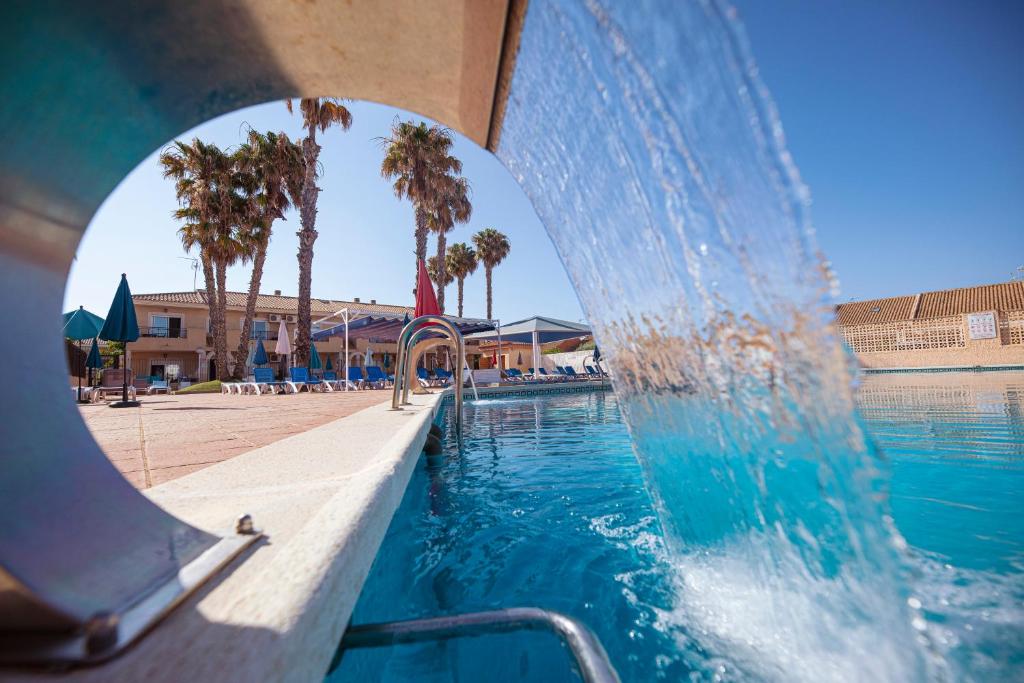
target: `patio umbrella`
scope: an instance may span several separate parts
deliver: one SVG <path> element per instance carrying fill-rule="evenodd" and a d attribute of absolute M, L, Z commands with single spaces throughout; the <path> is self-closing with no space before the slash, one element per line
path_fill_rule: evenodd
<path fill-rule="evenodd" d="M 368 345 L 365 351 L 364 356 L 364 367 L 367 367 L 371 364 L 372 354 L 373 353 L 371 347 Z"/>
<path fill-rule="evenodd" d="M 77 310 L 63 314 L 63 334 L 65 338 L 76 341 L 79 350 L 78 359 L 81 363 L 81 341 L 86 339 L 95 338 L 103 327 L 104 319 L 86 310 L 81 306 Z M 81 379 L 82 375 L 82 368 L 79 368 L 78 377 L 78 402 L 83 402 L 81 393 L 82 387 Z"/>
<path fill-rule="evenodd" d="M 122 401 L 111 403 L 111 407 L 131 407 L 140 405 L 137 401 L 128 401 L 127 387 L 128 383 L 127 352 L 127 343 L 138 340 L 139 330 L 133 300 L 125 274 L 123 273 L 118 287 L 103 326 L 98 335 L 99 339 L 120 342 L 124 345 L 124 353 L 125 361 L 122 365 L 123 385 L 123 392 Z"/>
<path fill-rule="evenodd" d="M 275 353 L 282 355 L 290 355 L 291 351 L 287 327 L 284 320 L 280 320 L 277 342 L 275 348 Z"/>
<path fill-rule="evenodd" d="M 102 369 L 103 363 L 99 350 L 98 341 L 94 336 L 88 357 L 86 361 L 86 368 L 90 370 L 97 369 Z"/>
<path fill-rule="evenodd" d="M 520 351 L 517 357 L 517 366 L 521 366 L 523 364 L 522 355 Z"/>
<path fill-rule="evenodd" d="M 332 356 L 328 354 L 327 358 L 326 363 L 324 367 L 325 371 L 333 371 Z"/>
<path fill-rule="evenodd" d="M 262 339 L 260 339 L 256 347 L 252 362 L 255 365 L 261 366 L 267 364 L 269 361 Z"/>
<path fill-rule="evenodd" d="M 418 276 L 416 292 L 416 302 L 415 306 L 414 317 L 419 317 L 425 315 L 431 315 L 440 316 L 441 314 L 433 288 L 432 284 L 426 269 L 424 261 L 421 259 L 418 263 Z"/>
<path fill-rule="evenodd" d="M 322 369 L 323 365 L 315 343 L 311 343 L 310 347 L 309 366 L 309 370 L 317 370 Z"/>
<path fill-rule="evenodd" d="M 383 358 L 383 365 L 385 369 L 389 368 L 390 367 L 390 363 L 391 361 L 389 352 L 385 352 Z"/>

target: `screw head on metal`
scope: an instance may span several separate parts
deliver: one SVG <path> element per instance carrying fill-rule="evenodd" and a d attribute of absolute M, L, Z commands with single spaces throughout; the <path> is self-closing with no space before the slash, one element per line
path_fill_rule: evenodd
<path fill-rule="evenodd" d="M 108 612 L 99 612 L 94 615 L 84 624 L 85 648 L 89 655 L 96 655 L 106 651 L 113 647 L 118 642 L 119 619 L 118 615 Z"/>
<path fill-rule="evenodd" d="M 255 533 L 255 529 L 252 516 L 247 513 L 240 516 L 237 520 L 235 529 L 237 534 L 247 535 L 251 535 Z"/>

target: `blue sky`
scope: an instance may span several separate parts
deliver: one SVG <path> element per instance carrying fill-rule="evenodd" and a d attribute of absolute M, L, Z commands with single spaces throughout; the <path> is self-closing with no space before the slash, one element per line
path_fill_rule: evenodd
<path fill-rule="evenodd" d="M 922 1 L 892 3 L 873 0 L 743 0 L 738 3 L 761 72 L 778 105 L 791 151 L 814 198 L 813 215 L 821 246 L 839 273 L 843 301 L 1002 281 L 1024 262 L 1024 73 L 1024 3 Z M 381 153 L 376 137 L 385 135 L 399 110 L 362 102 L 352 104 L 355 123 L 350 131 L 329 130 L 324 141 L 313 296 L 411 304 L 412 208 L 396 200 L 378 172 Z M 155 151 L 120 185 L 97 212 L 82 243 L 69 280 L 65 309 L 81 304 L 103 315 L 124 269 L 135 293 L 190 290 L 194 281 L 170 216 L 176 205 L 171 184 L 161 178 Z M 448 242 L 465 240 L 485 226 L 505 231 L 513 245 L 511 255 L 495 274 L 495 316 L 508 321 L 539 314 L 579 321 L 580 306 L 549 240 L 524 194 L 495 158 L 460 136 L 455 148 L 473 188 L 474 216 L 469 225 L 457 227 Z M 245 124 L 300 136 L 298 121 L 279 103 L 270 103 L 220 117 L 178 137 L 198 136 L 227 148 L 239 142 Z M 262 290 L 296 294 L 296 215 L 275 228 Z M 484 279 L 481 271 L 467 281 L 466 315 L 484 316 Z M 249 270 L 239 267 L 229 272 L 229 289 L 246 290 Z M 449 310 L 454 310 L 455 287 L 449 287 Z"/>

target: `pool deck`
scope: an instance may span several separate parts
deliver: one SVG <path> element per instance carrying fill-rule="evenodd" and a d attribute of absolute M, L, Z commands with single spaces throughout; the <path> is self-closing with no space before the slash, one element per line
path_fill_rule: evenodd
<path fill-rule="evenodd" d="M 91 683 L 115 681 L 177 682 L 322 681 L 392 518 L 402 499 L 433 419 L 449 391 L 411 396 L 412 404 L 392 412 L 387 392 L 366 393 L 359 398 L 329 395 L 265 397 L 233 396 L 181 397 L 182 401 L 148 401 L 153 420 L 176 420 L 174 438 L 191 439 L 204 432 L 202 419 L 221 420 L 212 416 L 181 423 L 181 410 L 173 411 L 175 418 L 159 416 L 158 408 L 192 408 L 205 417 L 204 407 L 244 406 L 237 417 L 226 417 L 239 429 L 248 424 L 259 431 L 300 419 L 277 414 L 294 408 L 310 419 L 329 419 L 325 413 L 308 417 L 318 407 L 328 412 L 353 408 L 359 399 L 377 403 L 349 415 L 232 456 L 189 473 L 142 491 L 154 502 L 186 522 L 213 533 L 229 536 L 239 515 L 249 513 L 264 536 L 164 617 L 154 630 L 109 663 L 66 671 L 0 672 L 0 681 Z M 556 393 L 610 389 L 607 382 L 499 387 L 480 390 L 481 396 Z M 132 431 L 132 425 L 149 424 L 146 409 L 122 411 L 99 407 L 95 416 L 83 410 L 93 421 L 123 420 L 110 434 Z M 99 412 L 123 414 L 107 418 Z"/>
<path fill-rule="evenodd" d="M 391 391 L 366 390 L 345 392 L 255 396 L 251 395 L 195 394 L 141 396 L 139 409 L 112 409 L 104 404 L 80 405 L 80 414 L 93 436 L 119 471 L 138 489 L 147 489 L 192 473 L 241 454 L 328 423 L 390 399 Z"/>

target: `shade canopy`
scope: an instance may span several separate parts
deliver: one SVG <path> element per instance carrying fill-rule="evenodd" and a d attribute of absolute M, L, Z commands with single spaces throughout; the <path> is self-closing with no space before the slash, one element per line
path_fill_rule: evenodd
<path fill-rule="evenodd" d="M 323 366 L 321 358 L 315 344 L 311 343 L 309 355 L 309 369 L 314 370 L 322 369 Z"/>
<path fill-rule="evenodd" d="M 418 262 L 418 271 L 415 308 L 415 317 L 419 317 L 425 315 L 441 315 L 441 313 L 430 278 L 424 262 L 421 258 Z"/>
<path fill-rule="evenodd" d="M 376 339 L 384 341 L 397 341 L 402 329 L 409 321 L 408 315 L 403 316 L 382 314 L 375 314 L 352 320 L 348 324 L 348 333 L 350 338 L 357 339 Z M 485 320 L 444 316 L 464 335 L 496 329 L 493 324 Z M 322 341 L 332 337 L 345 335 L 346 324 L 342 323 L 330 328 L 316 332 L 311 336 L 314 341 Z"/>
<path fill-rule="evenodd" d="M 122 274 L 121 279 L 110 308 L 103 325 L 97 336 L 105 341 L 134 342 L 139 338 L 139 331 L 134 304 L 126 276 Z"/>
<path fill-rule="evenodd" d="M 78 340 L 92 339 L 98 336 L 104 324 L 103 318 L 86 310 L 81 305 L 79 309 L 63 314 L 63 336 L 69 339 Z"/>
<path fill-rule="evenodd" d="M 590 335 L 592 331 L 588 326 L 567 321 L 537 316 L 535 317 L 501 326 L 498 330 L 472 334 L 467 339 L 474 340 L 496 340 L 500 337 L 503 342 L 510 342 L 533 343 L 535 333 L 537 343 L 541 344 Z"/>
<path fill-rule="evenodd" d="M 94 369 L 103 369 L 103 362 L 99 350 L 98 341 L 94 336 L 92 343 L 86 362 L 86 367 Z"/>
<path fill-rule="evenodd" d="M 258 341 L 253 357 L 253 365 L 264 365 L 268 363 L 269 359 L 262 340 L 262 339 Z"/>

